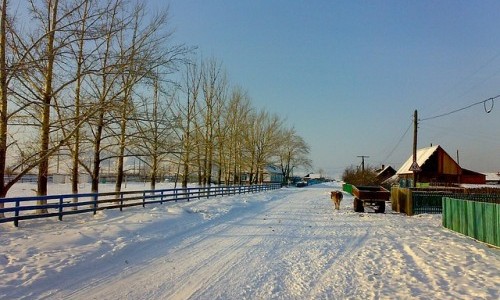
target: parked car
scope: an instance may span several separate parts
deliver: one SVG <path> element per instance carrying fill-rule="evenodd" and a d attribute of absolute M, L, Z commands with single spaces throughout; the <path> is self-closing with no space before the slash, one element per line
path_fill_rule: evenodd
<path fill-rule="evenodd" d="M 308 185 L 308 183 L 304 181 L 301 181 L 296 183 L 296 187 L 304 187 Z"/>

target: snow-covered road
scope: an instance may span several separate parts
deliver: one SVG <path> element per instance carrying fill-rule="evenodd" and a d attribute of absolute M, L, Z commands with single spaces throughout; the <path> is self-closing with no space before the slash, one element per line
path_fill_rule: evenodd
<path fill-rule="evenodd" d="M 409 299 L 499 299 L 500 267 L 499 251 L 442 228 L 440 214 L 409 217 L 391 212 L 389 203 L 386 214 L 354 213 L 352 209 L 352 196 L 345 195 L 339 211 L 335 211 L 329 197 L 330 191 L 341 186 L 324 184 L 300 189 L 290 188 L 257 194 L 226 197 L 132 209 L 123 212 L 107 211 L 92 217 L 88 215 L 69 217 L 62 222 L 42 220 L 21 223 L 21 228 L 16 229 L 6 224 L 1 225 L 1 246 L 0 262 L 4 268 L 0 270 L 0 298 L 101 299 Z"/>

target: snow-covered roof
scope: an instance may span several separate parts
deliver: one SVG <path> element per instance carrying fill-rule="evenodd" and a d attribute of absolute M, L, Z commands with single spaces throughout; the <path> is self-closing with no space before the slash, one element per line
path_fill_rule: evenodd
<path fill-rule="evenodd" d="M 280 173 L 281 175 L 281 170 L 278 166 L 274 165 L 267 165 L 265 168 L 268 173 Z"/>
<path fill-rule="evenodd" d="M 500 172 L 495 172 L 497 173 L 482 173 L 486 175 L 486 181 L 489 182 L 500 182 Z"/>
<path fill-rule="evenodd" d="M 389 164 L 388 166 L 384 166 L 384 168 L 377 170 L 377 176 L 378 176 L 385 172 L 386 170 L 393 169 Z"/>
<path fill-rule="evenodd" d="M 315 173 L 309 173 L 311 174 L 306 174 L 308 175 L 304 176 L 304 178 L 313 179 L 319 179 L 321 178 L 321 174 Z"/>
<path fill-rule="evenodd" d="M 416 160 L 419 166 L 422 166 L 432 155 L 439 147 L 439 145 L 435 145 L 430 147 L 418 149 L 416 154 L 417 158 Z M 398 175 L 405 174 L 412 174 L 413 172 L 409 170 L 413 163 L 413 156 L 410 156 L 407 161 L 403 164 L 396 174 Z"/>

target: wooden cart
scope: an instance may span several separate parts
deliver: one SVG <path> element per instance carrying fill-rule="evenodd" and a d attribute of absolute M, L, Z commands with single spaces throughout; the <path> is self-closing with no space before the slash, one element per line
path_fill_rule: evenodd
<path fill-rule="evenodd" d="M 371 207 L 377 213 L 385 213 L 385 202 L 390 199 L 390 192 L 386 189 L 381 186 L 356 186 L 352 185 L 352 192 L 355 198 L 353 204 L 355 212 L 364 212 L 364 207 Z"/>

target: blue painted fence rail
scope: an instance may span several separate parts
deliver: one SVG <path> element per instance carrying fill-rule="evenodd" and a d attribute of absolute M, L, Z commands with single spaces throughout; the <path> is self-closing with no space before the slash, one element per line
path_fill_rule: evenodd
<path fill-rule="evenodd" d="M 189 201 L 193 199 L 258 192 L 277 189 L 281 188 L 281 184 L 276 184 L 249 185 L 241 186 L 218 186 L 187 188 L 135 191 L 96 193 L 74 194 L 21 197 L 11 198 L 1 198 L 0 203 L 4 203 L 4 208 L 0 208 L 0 223 L 13 222 L 17 228 L 20 220 L 54 217 L 58 217 L 61 221 L 64 215 L 78 214 L 92 212 L 95 214 L 99 210 L 110 209 L 122 209 L 126 207 L 136 206 L 150 204 L 177 201 Z M 41 201 L 47 204 L 37 204 Z"/>

